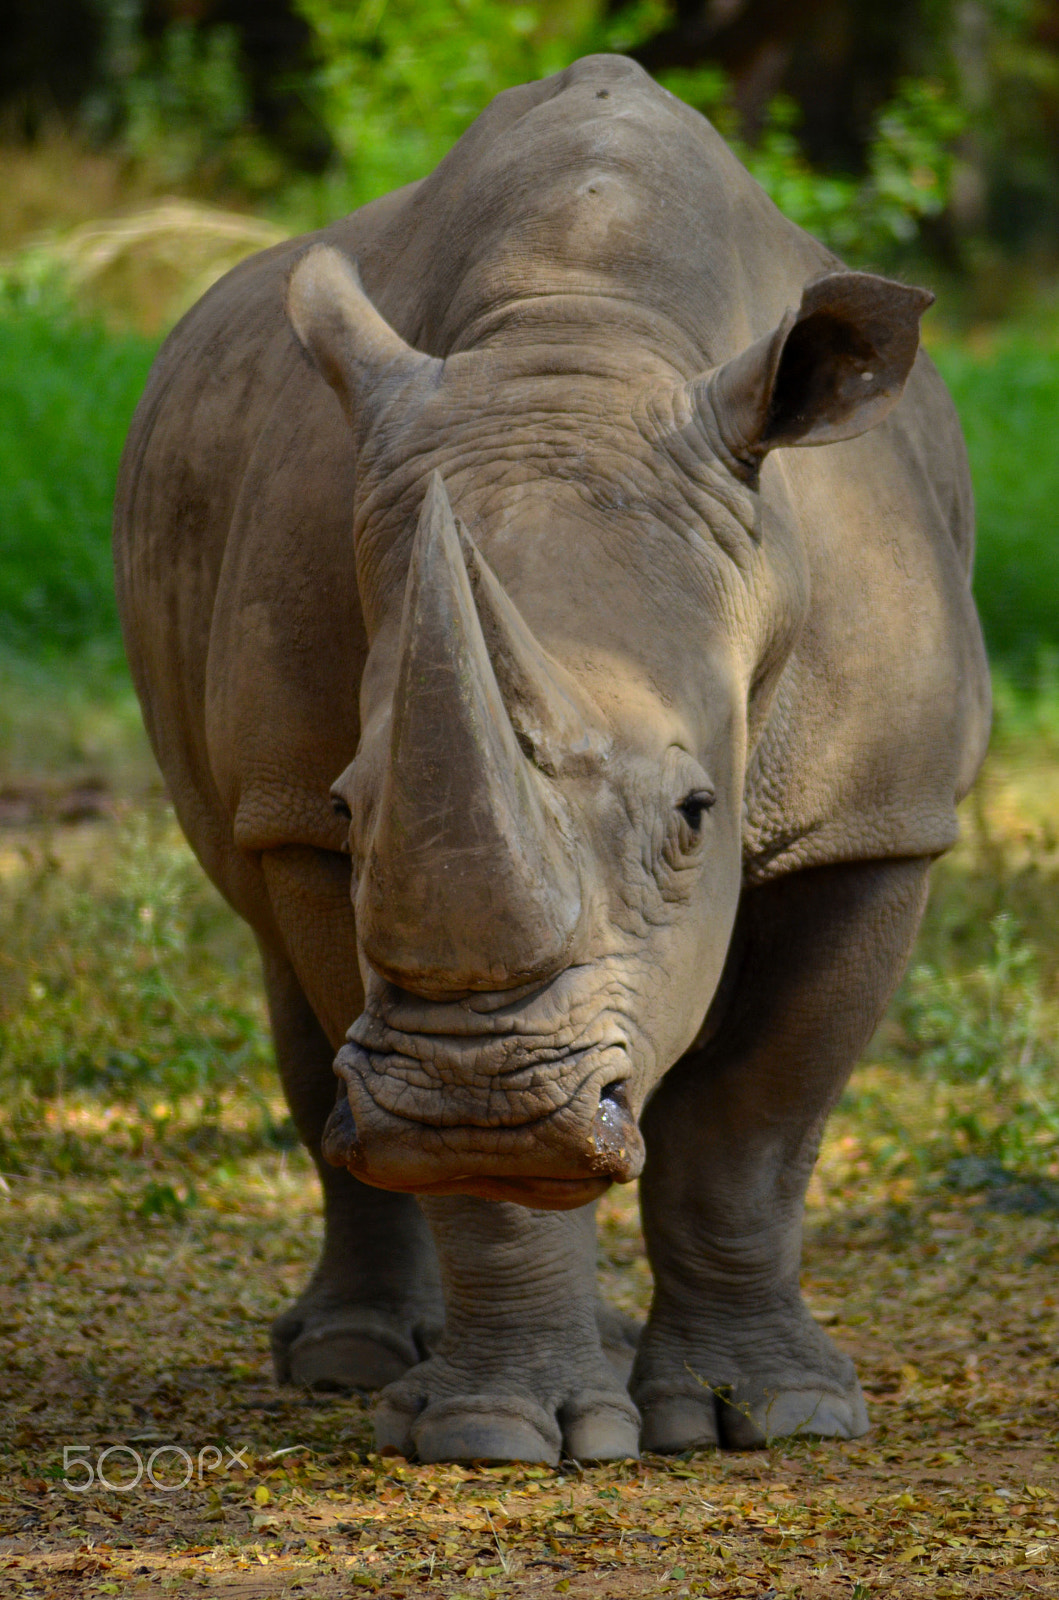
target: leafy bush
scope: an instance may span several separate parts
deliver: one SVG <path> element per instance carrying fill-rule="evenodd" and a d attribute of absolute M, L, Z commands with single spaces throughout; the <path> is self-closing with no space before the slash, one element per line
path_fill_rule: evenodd
<path fill-rule="evenodd" d="M 192 185 L 200 191 L 231 184 L 251 193 L 274 188 L 285 174 L 281 161 L 253 130 L 249 87 L 240 58 L 237 30 L 224 24 L 200 27 L 186 18 L 173 21 L 155 38 L 145 29 L 143 0 L 101 0 L 106 70 L 98 87 L 82 109 L 87 127 L 99 137 L 115 139 L 122 151 L 159 185 Z"/>
<path fill-rule="evenodd" d="M 720 69 L 702 68 L 691 71 L 673 70 L 660 74 L 660 81 L 675 94 L 710 117 L 763 188 L 785 214 L 851 262 L 882 261 L 914 239 L 923 220 L 941 213 L 948 197 L 953 168 L 952 143 L 963 127 L 963 115 L 937 81 L 906 79 L 877 118 L 865 178 L 815 171 L 802 154 L 796 133 L 801 114 L 795 102 L 781 95 L 771 102 L 759 141 L 749 146 L 740 136 L 730 85 Z"/>
<path fill-rule="evenodd" d="M 350 6 L 342 0 L 298 0 L 300 10 L 313 29 L 321 62 L 319 83 L 325 119 L 341 161 L 328 187 L 327 200 L 341 210 L 350 209 L 429 172 L 494 95 L 502 89 L 561 69 L 571 57 L 564 38 L 542 37 L 537 7 L 490 0 L 369 0 Z"/>

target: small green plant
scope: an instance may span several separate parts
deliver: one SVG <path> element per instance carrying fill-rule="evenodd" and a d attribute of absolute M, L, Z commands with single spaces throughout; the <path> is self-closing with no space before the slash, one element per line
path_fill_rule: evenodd
<path fill-rule="evenodd" d="M 166 1221 L 182 1222 L 186 1217 L 188 1210 L 199 1202 L 194 1186 L 186 1186 L 182 1195 L 169 1183 L 160 1183 L 151 1179 L 147 1184 L 133 1208 L 136 1215 L 147 1222 L 154 1218 Z"/>

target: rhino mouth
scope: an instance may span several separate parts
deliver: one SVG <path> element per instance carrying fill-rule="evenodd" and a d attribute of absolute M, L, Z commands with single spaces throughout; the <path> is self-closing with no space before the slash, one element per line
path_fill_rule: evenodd
<path fill-rule="evenodd" d="M 550 1209 L 578 1207 L 598 1197 L 612 1184 L 639 1176 L 645 1147 L 630 1108 L 625 1084 L 631 1070 L 625 1049 L 612 1044 L 574 1049 L 548 1048 L 525 1052 L 508 1042 L 512 1065 L 497 1075 L 480 1039 L 416 1038 L 414 1056 L 390 1048 L 368 1049 L 351 1036 L 376 1030 L 358 1020 L 333 1066 L 340 1080 L 338 1096 L 323 1136 L 323 1153 L 330 1163 L 348 1168 L 360 1180 L 381 1188 L 421 1194 L 470 1194 Z M 460 1082 L 442 1081 L 455 1056 L 463 1069 Z M 468 1074 L 472 1061 L 480 1070 Z"/>

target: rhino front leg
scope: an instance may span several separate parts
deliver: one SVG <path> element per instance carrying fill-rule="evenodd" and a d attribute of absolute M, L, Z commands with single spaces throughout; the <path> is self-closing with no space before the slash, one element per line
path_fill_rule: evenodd
<path fill-rule="evenodd" d="M 262 945 L 262 954 L 274 1041 L 285 1092 L 297 1130 L 316 1163 L 323 1189 L 325 1233 L 322 1255 L 309 1283 L 297 1301 L 273 1322 L 271 1340 L 277 1381 L 323 1388 L 378 1389 L 419 1361 L 428 1342 L 441 1328 L 443 1308 L 436 1256 L 426 1223 L 414 1198 L 370 1188 L 321 1159 L 322 1130 L 335 1099 L 334 1052 L 286 956 Z"/>
<path fill-rule="evenodd" d="M 648 1154 L 642 1184 L 644 1228 L 656 1282 L 654 1302 L 630 1384 L 644 1418 L 643 1447 L 668 1452 L 716 1443 L 745 1448 L 792 1433 L 855 1438 L 869 1427 L 854 1364 L 832 1344 L 804 1307 L 799 1282 L 804 1195 L 829 1113 L 902 974 L 925 902 L 928 862 L 913 860 L 845 865 L 807 871 L 745 894 L 717 1007 L 716 1030 L 704 1046 L 676 1065 L 649 1106 L 643 1122 Z"/>
<path fill-rule="evenodd" d="M 638 1454 L 639 1417 L 605 1355 L 600 1336 L 595 1285 L 595 1208 L 560 1213 L 471 1198 L 424 1199 L 440 1260 L 447 1312 L 443 1336 L 433 1355 L 383 1392 L 374 1414 L 377 1442 L 426 1461 L 483 1459 L 558 1462 L 562 1450 L 579 1459 L 621 1459 Z"/>

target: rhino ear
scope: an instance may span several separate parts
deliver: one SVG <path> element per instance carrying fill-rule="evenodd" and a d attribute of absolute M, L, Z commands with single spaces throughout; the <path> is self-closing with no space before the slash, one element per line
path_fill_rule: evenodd
<path fill-rule="evenodd" d="M 441 362 L 412 349 L 384 319 L 365 294 L 355 262 L 333 247 L 316 244 L 298 259 L 290 275 L 287 293 L 287 312 L 297 338 L 335 392 L 352 422 L 367 409 L 374 409 L 399 387 L 442 366 Z"/>
<path fill-rule="evenodd" d="M 919 319 L 935 298 L 930 292 L 866 273 L 841 272 L 826 275 L 806 287 L 798 311 L 789 311 L 775 331 L 689 387 L 691 401 L 700 413 L 711 412 L 724 444 L 735 462 L 752 474 L 769 451 L 779 447 L 827 444 L 857 436 L 879 423 L 899 400 L 919 346 Z"/>

